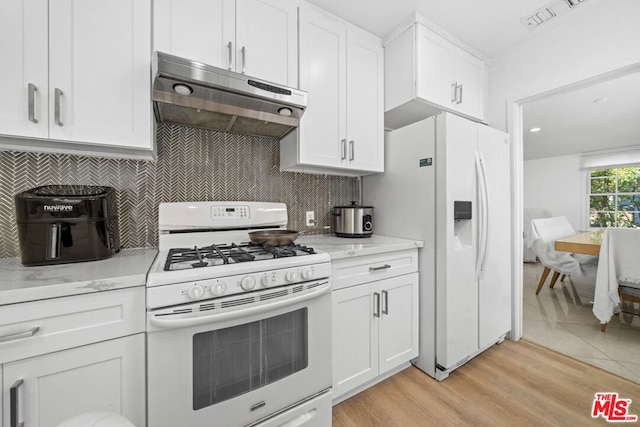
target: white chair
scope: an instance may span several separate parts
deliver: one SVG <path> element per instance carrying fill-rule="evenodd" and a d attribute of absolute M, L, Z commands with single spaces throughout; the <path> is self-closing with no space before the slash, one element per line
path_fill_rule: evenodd
<path fill-rule="evenodd" d="M 530 262 L 534 263 L 538 260 L 535 252 L 530 245 L 532 241 L 531 236 L 531 221 L 535 219 L 544 218 L 548 218 L 552 216 L 550 212 L 546 209 L 538 208 L 524 208 L 523 211 L 524 236 L 523 241 L 523 262 Z"/>
<path fill-rule="evenodd" d="M 603 333 L 616 307 L 623 301 L 640 303 L 640 259 L 638 255 L 640 248 L 640 229 L 624 228 L 608 228 L 605 233 L 601 246 L 596 281 L 596 285 L 593 312 L 601 323 L 601 329 Z"/>
<path fill-rule="evenodd" d="M 536 219 L 531 221 L 531 246 L 538 258 L 545 268 L 543 272 L 536 291 L 537 296 L 550 272 L 554 272 L 549 288 L 553 288 L 559 276 L 562 274 L 561 282 L 567 275 L 580 276 L 593 274 L 593 268 L 588 267 L 589 264 L 593 265 L 595 257 L 569 253 L 555 250 L 555 241 L 576 234 L 576 232 L 565 216 L 556 217 Z"/>

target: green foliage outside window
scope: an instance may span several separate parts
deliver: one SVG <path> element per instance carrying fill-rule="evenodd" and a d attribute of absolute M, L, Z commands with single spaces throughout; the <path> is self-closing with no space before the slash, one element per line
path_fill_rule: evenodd
<path fill-rule="evenodd" d="M 636 228 L 640 227 L 640 167 L 627 167 L 610 169 L 592 170 L 590 174 L 590 227 L 627 227 Z"/>

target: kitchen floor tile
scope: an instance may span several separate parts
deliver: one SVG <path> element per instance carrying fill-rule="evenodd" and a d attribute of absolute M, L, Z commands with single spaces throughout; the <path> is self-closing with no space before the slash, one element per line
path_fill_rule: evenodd
<path fill-rule="evenodd" d="M 640 316 L 624 313 L 613 317 L 604 333 L 600 331 L 600 324 L 592 312 L 592 304 L 596 280 L 592 277 L 567 277 L 564 282 L 558 281 L 553 289 L 548 288 L 549 278 L 538 296 L 534 293 L 543 270 L 540 263 L 525 263 L 523 273 L 523 327 L 524 337 L 532 341 L 577 358 L 640 383 L 640 366 L 636 355 L 640 353 Z M 638 311 L 638 305 L 627 304 L 624 311 Z"/>

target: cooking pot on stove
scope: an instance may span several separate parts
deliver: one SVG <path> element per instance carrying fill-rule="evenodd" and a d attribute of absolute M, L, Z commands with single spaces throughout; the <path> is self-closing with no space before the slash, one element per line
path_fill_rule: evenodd
<path fill-rule="evenodd" d="M 334 232 L 338 237 L 370 237 L 373 233 L 373 206 L 361 206 L 356 204 L 356 201 L 347 206 L 336 206 L 333 208 Z"/>

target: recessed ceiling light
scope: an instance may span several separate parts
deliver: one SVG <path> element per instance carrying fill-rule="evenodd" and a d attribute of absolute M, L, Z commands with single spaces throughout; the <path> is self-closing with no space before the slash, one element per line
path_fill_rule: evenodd
<path fill-rule="evenodd" d="M 542 129 L 538 127 L 534 127 L 529 130 L 530 133 L 535 133 L 540 131 Z"/>

